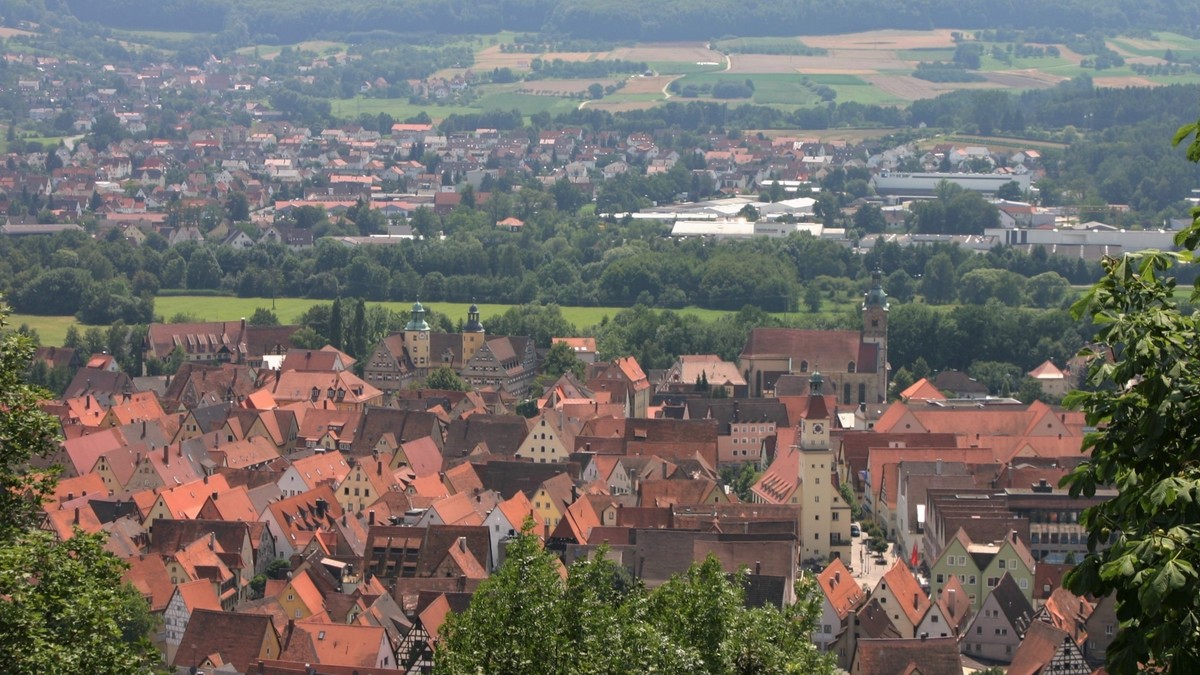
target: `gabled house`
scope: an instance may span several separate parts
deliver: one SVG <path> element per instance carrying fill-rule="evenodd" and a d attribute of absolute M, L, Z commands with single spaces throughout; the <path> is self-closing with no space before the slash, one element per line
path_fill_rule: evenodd
<path fill-rule="evenodd" d="M 278 659 L 282 653 L 280 640 L 269 615 L 214 611 L 205 609 L 195 609 L 191 615 L 172 664 L 176 668 L 195 668 L 209 672 L 228 664 L 238 672 L 246 672 L 261 659 Z"/>
<path fill-rule="evenodd" d="M 1032 602 L 1034 582 L 1034 562 L 1028 549 L 1016 534 L 1012 533 L 1002 541 L 985 544 L 972 543 L 961 527 L 948 542 L 930 568 L 932 593 L 936 598 L 950 577 L 957 577 L 975 609 L 979 608 L 988 590 L 994 588 L 1005 574 L 1009 575 L 1027 601 Z"/>
<path fill-rule="evenodd" d="M 823 651 L 829 651 L 838 643 L 844 631 L 851 627 L 849 623 L 853 616 L 854 611 L 866 601 L 866 594 L 840 558 L 834 558 L 817 577 L 817 583 L 821 590 L 821 614 L 817 628 L 813 635 L 813 641 Z"/>
<path fill-rule="evenodd" d="M 1012 658 L 1012 662 L 1006 670 L 1007 675 L 1088 675 L 1094 671 L 1086 660 L 1079 646 L 1068 633 L 1046 623 L 1035 621 L 1029 628 Z"/>
<path fill-rule="evenodd" d="M 930 601 L 904 562 L 897 560 L 895 564 L 886 572 L 876 585 L 871 594 L 872 600 L 877 600 L 903 638 L 917 637 L 916 630 L 930 607 Z"/>
<path fill-rule="evenodd" d="M 984 600 L 976 615 L 961 638 L 962 652 L 971 657 L 1007 663 L 1011 661 L 1033 619 L 1033 608 L 1010 575 L 1005 574 Z"/>

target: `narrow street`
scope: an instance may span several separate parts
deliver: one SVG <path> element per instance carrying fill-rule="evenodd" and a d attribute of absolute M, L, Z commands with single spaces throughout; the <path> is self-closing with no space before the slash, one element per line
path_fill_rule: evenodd
<path fill-rule="evenodd" d="M 883 575 L 895 562 L 897 558 L 891 546 L 884 555 L 885 563 L 879 563 L 874 555 L 868 551 L 865 543 L 867 539 L 864 532 L 864 535 L 852 539 L 850 560 L 844 561 L 851 569 L 860 585 L 865 585 L 868 589 L 872 589 Z"/>

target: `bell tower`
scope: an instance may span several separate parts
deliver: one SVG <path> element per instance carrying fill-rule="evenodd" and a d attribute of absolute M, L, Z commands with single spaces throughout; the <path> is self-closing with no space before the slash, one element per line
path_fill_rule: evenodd
<path fill-rule="evenodd" d="M 425 320 L 425 310 L 419 300 L 412 305 L 410 321 L 406 325 L 404 331 L 404 340 L 408 355 L 414 366 L 419 369 L 426 369 L 430 367 L 430 326 Z"/>
<path fill-rule="evenodd" d="M 485 330 L 480 321 L 478 308 L 473 299 L 468 311 L 467 320 L 462 329 L 462 361 L 464 366 L 485 342 L 486 338 Z"/>

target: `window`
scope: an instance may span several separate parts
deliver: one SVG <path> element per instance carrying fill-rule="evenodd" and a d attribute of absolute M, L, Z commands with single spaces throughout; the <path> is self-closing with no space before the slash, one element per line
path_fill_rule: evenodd
<path fill-rule="evenodd" d="M 932 615 L 931 618 L 931 623 L 938 623 L 940 618 L 936 615 Z"/>
<path fill-rule="evenodd" d="M 295 617 L 296 618 L 301 618 L 301 611 L 302 610 L 298 609 L 294 611 Z"/>
<path fill-rule="evenodd" d="M 940 584 L 944 583 L 944 575 L 940 573 L 935 575 L 935 579 L 936 583 Z"/>
<path fill-rule="evenodd" d="M 827 634 L 831 634 L 831 625 L 829 624 L 824 624 L 823 627 L 823 633 Z"/>
<path fill-rule="evenodd" d="M 977 626 L 977 634 L 982 634 L 982 626 Z"/>
<path fill-rule="evenodd" d="M 1005 569 L 1006 567 L 1006 561 L 1002 559 L 998 560 L 998 568 L 1001 569 Z"/>
<path fill-rule="evenodd" d="M 969 585 L 973 585 L 977 584 L 977 579 L 975 575 L 970 575 L 969 578 Z"/>
<path fill-rule="evenodd" d="M 1019 587 L 1023 590 L 1027 589 L 1029 585 L 1028 579 L 1021 578 L 1018 582 Z"/>

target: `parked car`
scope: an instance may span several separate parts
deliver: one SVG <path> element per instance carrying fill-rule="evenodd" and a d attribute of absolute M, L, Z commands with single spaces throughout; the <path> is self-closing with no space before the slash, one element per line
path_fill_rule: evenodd
<path fill-rule="evenodd" d="M 858 523 L 852 523 L 850 526 L 850 537 L 859 537 L 861 533 L 861 529 Z"/>

